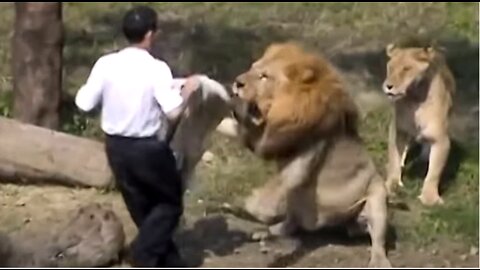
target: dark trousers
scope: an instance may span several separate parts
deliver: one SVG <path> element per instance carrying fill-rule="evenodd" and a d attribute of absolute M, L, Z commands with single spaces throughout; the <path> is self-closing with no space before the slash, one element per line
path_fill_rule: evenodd
<path fill-rule="evenodd" d="M 106 143 L 106 154 L 117 184 L 130 214 L 138 229 L 138 234 L 131 245 L 131 258 L 133 267 L 179 267 L 183 266 L 176 246 L 173 241 L 173 234 L 183 212 L 183 197 L 180 176 L 176 168 L 176 161 L 168 144 L 153 137 L 147 138 L 130 138 L 115 136 L 107 136 Z"/>

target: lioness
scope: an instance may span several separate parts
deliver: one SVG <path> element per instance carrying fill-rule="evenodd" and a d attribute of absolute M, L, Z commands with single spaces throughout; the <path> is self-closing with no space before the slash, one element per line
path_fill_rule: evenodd
<path fill-rule="evenodd" d="M 448 133 L 449 117 L 452 105 L 452 97 L 455 91 L 455 83 L 454 78 L 447 65 L 444 55 L 439 51 L 431 47 L 421 48 L 398 48 L 393 44 L 389 44 L 386 49 L 389 60 L 387 64 L 387 74 L 383 86 L 383 90 L 393 103 L 394 107 L 394 117 L 390 124 L 388 140 L 388 155 L 389 159 L 387 167 L 388 174 L 387 181 L 387 188 L 389 192 L 393 191 L 394 185 L 403 186 L 402 179 L 402 170 L 410 143 L 413 139 L 418 142 L 425 143 L 430 146 L 429 163 L 428 171 L 419 198 L 424 205 L 442 204 L 443 200 L 438 193 L 440 178 L 446 163 L 450 148 L 450 141 Z"/>
<path fill-rule="evenodd" d="M 236 78 L 232 92 L 236 94 L 233 115 L 237 122 L 237 134 L 246 146 L 259 156 L 263 158 L 276 161 L 280 172 L 262 187 L 256 189 L 246 201 L 245 208 L 247 212 L 261 222 L 270 225 L 269 232 L 273 235 L 287 235 L 299 229 L 311 231 L 327 226 L 345 225 L 350 228 L 361 228 L 364 233 L 369 233 L 372 241 L 371 256 L 369 266 L 376 267 L 391 267 L 384 248 L 387 225 L 387 194 L 383 179 L 379 175 L 357 132 L 357 109 L 350 97 L 344 89 L 339 76 L 328 62 L 319 56 L 308 52 L 295 43 L 281 43 L 271 45 L 260 59 L 253 64 L 249 70 Z M 232 134 L 231 126 L 223 124 L 219 126 L 219 131 Z"/>

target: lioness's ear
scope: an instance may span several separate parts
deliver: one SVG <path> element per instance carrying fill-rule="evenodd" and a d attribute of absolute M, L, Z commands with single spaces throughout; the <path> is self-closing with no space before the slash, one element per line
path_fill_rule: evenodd
<path fill-rule="evenodd" d="M 435 54 L 435 49 L 431 46 L 424 48 L 424 50 L 426 53 L 429 59 L 433 59 Z"/>
<path fill-rule="evenodd" d="M 395 49 L 396 51 L 395 44 L 391 43 L 392 44 L 388 44 L 386 48 L 386 53 L 388 57 L 392 57 L 394 53 Z"/>
<path fill-rule="evenodd" d="M 434 59 L 435 55 L 436 52 L 434 48 L 430 46 L 426 47 L 424 47 L 423 50 L 419 51 L 416 56 L 417 60 L 424 61 L 428 62 Z"/>

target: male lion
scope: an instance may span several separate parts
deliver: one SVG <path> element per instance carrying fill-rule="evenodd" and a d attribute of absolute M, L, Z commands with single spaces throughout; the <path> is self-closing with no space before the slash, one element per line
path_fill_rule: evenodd
<path fill-rule="evenodd" d="M 357 132 L 357 109 L 341 83 L 339 76 L 328 62 L 319 56 L 308 52 L 294 43 L 280 43 L 271 45 L 260 59 L 246 72 L 237 77 L 233 87 L 234 99 L 234 117 L 237 122 L 237 134 L 248 148 L 261 157 L 277 162 L 279 170 L 278 175 L 256 190 L 246 201 L 245 207 L 247 212 L 258 220 L 269 225 L 269 233 L 273 235 L 288 235 L 299 229 L 311 231 L 327 226 L 345 225 L 349 228 L 360 228 L 371 235 L 372 246 L 369 266 L 384 267 L 391 267 L 384 248 L 387 228 L 387 194 L 383 180 L 379 175 Z M 224 128 L 228 125 L 221 125 L 218 130 L 230 133 Z"/>
<path fill-rule="evenodd" d="M 452 97 L 455 91 L 455 83 L 454 78 L 447 65 L 444 56 L 441 52 L 430 47 L 422 48 L 398 48 L 391 44 L 385 49 L 389 59 L 387 66 L 387 74 L 382 88 L 394 105 L 394 117 L 390 124 L 388 139 L 389 143 L 388 152 L 389 159 L 387 169 L 388 173 L 387 182 L 387 190 L 391 193 L 395 185 L 403 186 L 402 179 L 402 170 L 410 143 L 412 139 L 430 146 L 429 163 L 428 171 L 419 198 L 424 205 L 442 204 L 443 200 L 439 195 L 438 189 L 441 175 L 447 160 L 450 148 L 450 141 L 448 133 L 449 117 L 452 105 Z"/>

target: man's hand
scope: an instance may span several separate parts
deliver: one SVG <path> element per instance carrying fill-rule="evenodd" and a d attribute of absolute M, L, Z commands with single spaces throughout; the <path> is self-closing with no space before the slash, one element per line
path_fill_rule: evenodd
<path fill-rule="evenodd" d="M 188 77 L 185 83 L 182 87 L 181 90 L 181 94 L 184 99 L 184 100 L 188 100 L 188 99 L 193 92 L 197 90 L 200 86 L 200 82 L 198 78 L 199 75 L 195 75 Z"/>
<path fill-rule="evenodd" d="M 182 86 L 180 90 L 180 94 L 183 98 L 183 102 L 180 106 L 173 110 L 168 113 L 167 112 L 167 117 L 174 128 L 177 125 L 181 115 L 183 114 L 187 107 L 189 97 L 190 97 L 193 92 L 200 88 L 200 84 L 199 75 L 194 75 L 188 77 L 185 82 Z"/>

